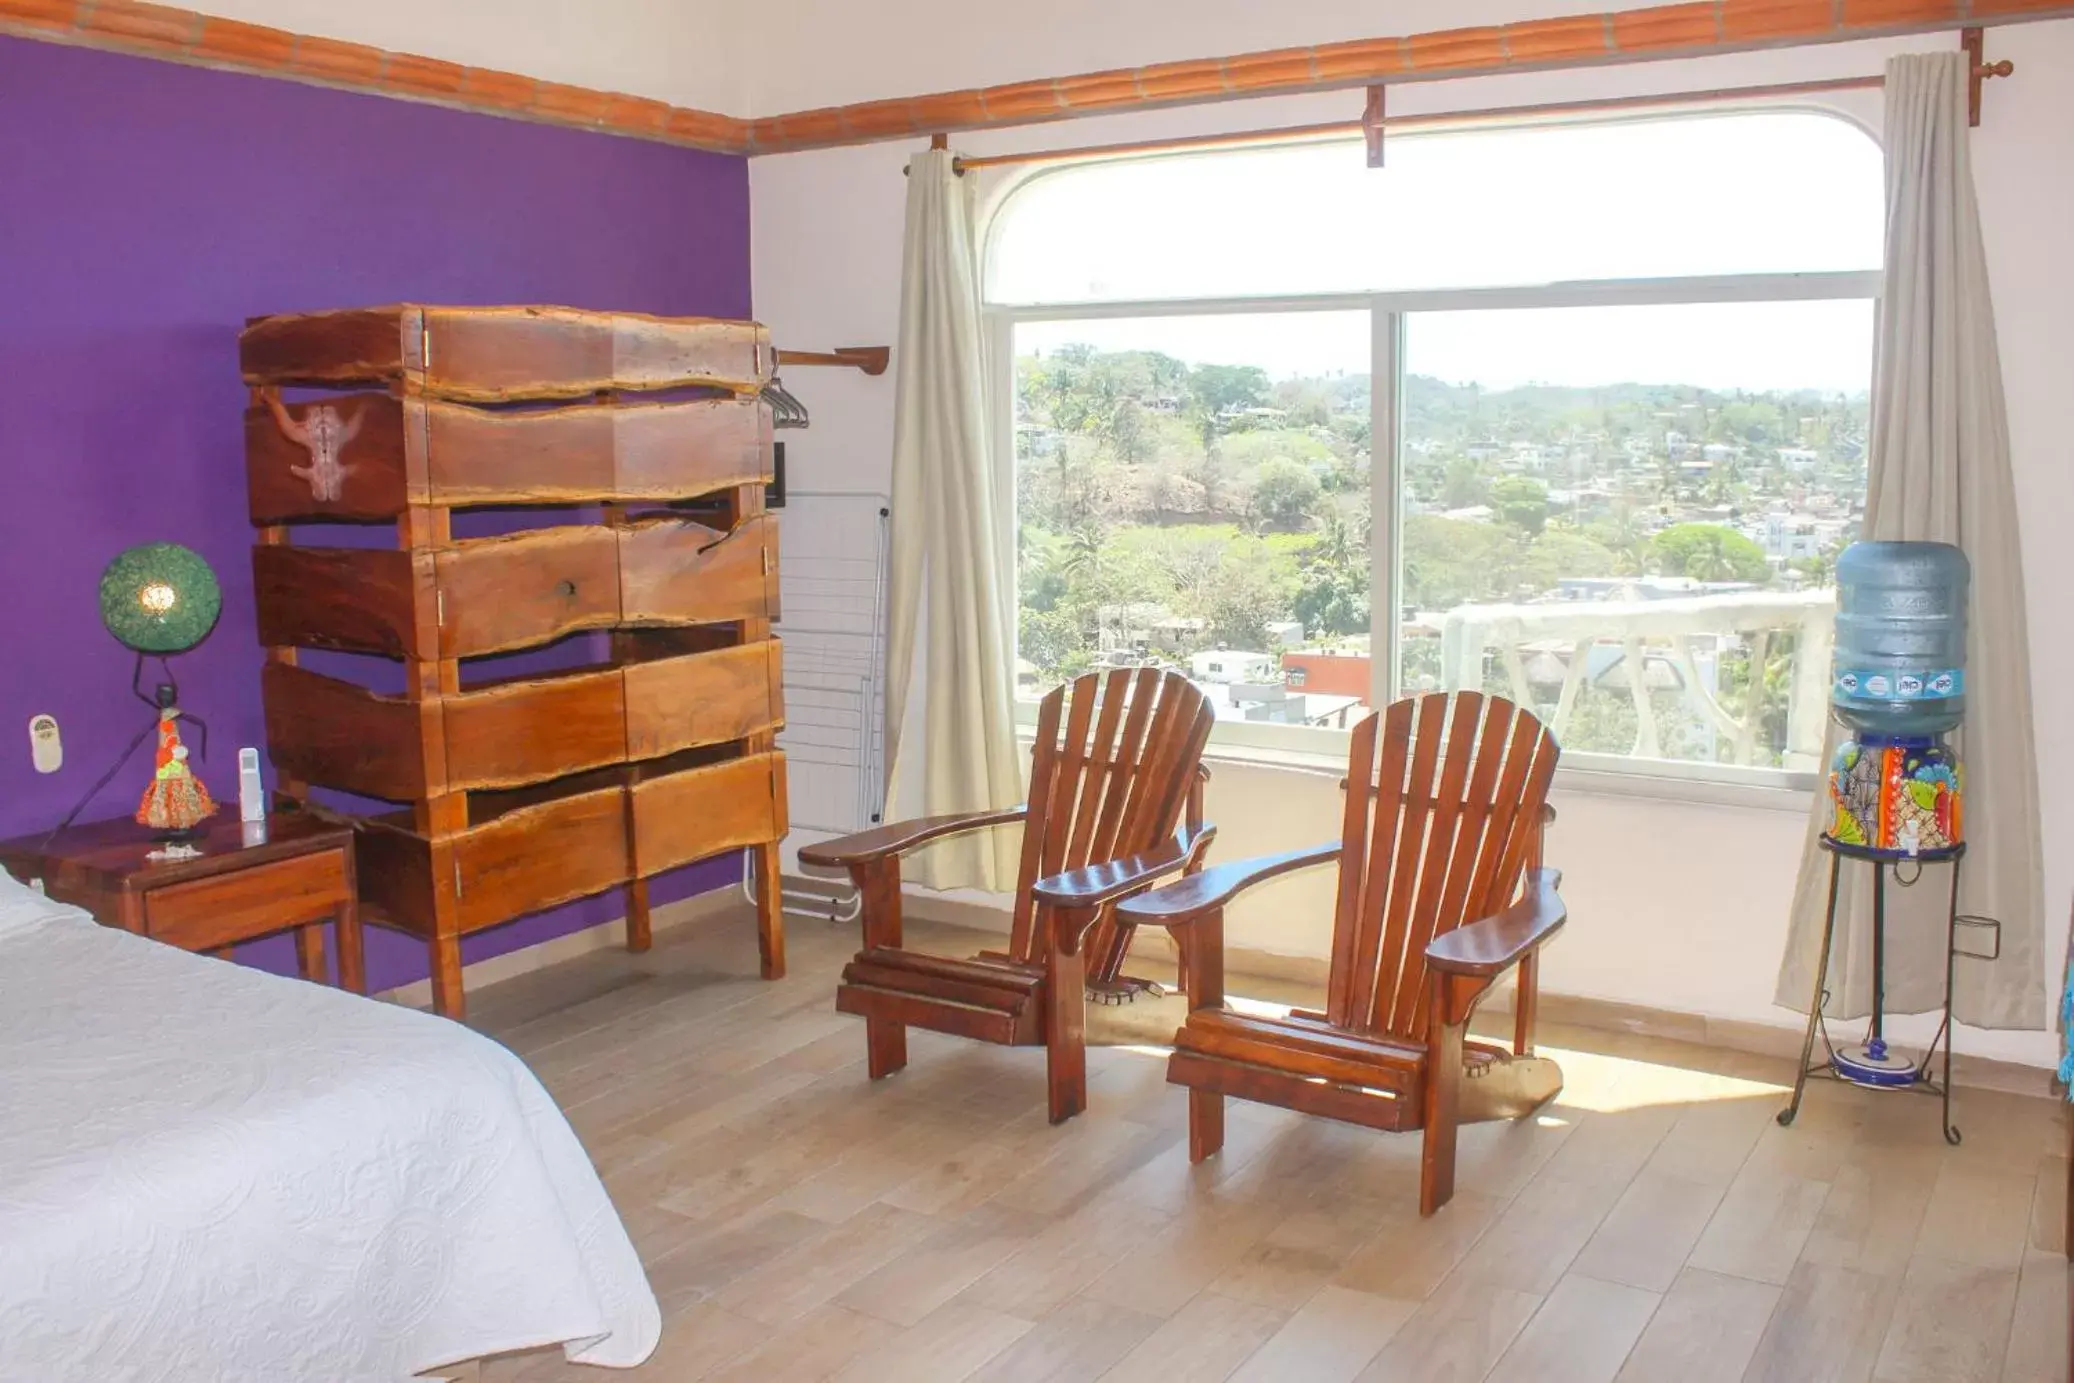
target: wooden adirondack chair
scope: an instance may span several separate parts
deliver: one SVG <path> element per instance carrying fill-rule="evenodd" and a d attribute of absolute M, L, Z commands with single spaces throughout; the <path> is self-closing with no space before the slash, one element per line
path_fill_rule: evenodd
<path fill-rule="evenodd" d="M 803 863 L 846 870 L 861 892 L 864 948 L 844 970 L 836 1007 L 866 1018 L 869 1076 L 880 1079 L 906 1065 L 906 1027 L 917 1026 L 1005 1045 L 1045 1045 L 1048 1050 L 1049 1111 L 1055 1124 L 1086 1108 L 1085 1003 L 1087 989 L 1127 989 L 1121 970 L 1132 932 L 1114 916 L 1113 905 L 1166 877 L 1195 871 L 1215 831 L 1202 820 L 1200 759 L 1214 716 L 1202 693 L 1180 675 L 1142 667 L 1085 675 L 1049 694 L 1040 704 L 1028 801 L 1008 810 L 911 820 L 801 849 Z M 1008 951 L 959 960 L 905 950 L 902 941 L 900 862 L 902 855 L 948 835 L 1020 823 L 1024 833 Z"/>
<path fill-rule="evenodd" d="M 1235 1096 L 1388 1130 L 1424 1129 L 1420 1210 L 1429 1215 L 1452 1196 L 1457 1123 L 1525 1115 L 1561 1090 L 1561 1070 L 1532 1050 L 1538 948 L 1565 922 L 1557 872 L 1540 867 L 1545 799 L 1560 750 L 1536 717 L 1504 699 L 1459 691 L 1401 700 L 1353 730 L 1342 841 L 1219 866 L 1122 904 L 1125 923 L 1169 926 L 1182 947 L 1191 1013 L 1176 1036 L 1167 1079 L 1189 1088 L 1190 1156 L 1200 1162 L 1223 1145 L 1224 1096 Z M 1223 1006 L 1223 908 L 1243 889 L 1281 874 L 1337 860 L 1338 896 L 1326 1010 L 1277 1019 L 1242 1015 Z M 1517 965 L 1519 996 L 1512 1050 L 1465 1039 L 1470 1013 L 1497 978 Z"/>

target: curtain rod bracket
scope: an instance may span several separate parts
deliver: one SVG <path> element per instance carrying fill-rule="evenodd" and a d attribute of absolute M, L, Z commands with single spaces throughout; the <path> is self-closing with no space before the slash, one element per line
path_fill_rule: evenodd
<path fill-rule="evenodd" d="M 883 346 L 859 347 L 837 347 L 833 352 L 812 352 L 781 350 L 776 352 L 778 366 L 797 365 L 851 367 L 857 368 L 869 376 L 882 375 L 888 367 L 891 347 Z"/>
<path fill-rule="evenodd" d="M 1984 81 L 1993 78 L 2011 76 L 2014 71 L 2014 62 L 2004 59 L 1990 64 L 1984 60 L 1984 30 L 1976 26 L 1961 29 L 1961 47 L 1968 55 L 1971 62 L 1968 103 L 1969 127 L 1979 127 L 1982 119 L 1982 88 Z"/>
<path fill-rule="evenodd" d="M 931 133 L 929 147 L 931 151 L 943 151 L 948 149 L 948 134 L 943 132 Z M 964 159 L 954 158 L 952 164 L 954 174 L 961 177 L 968 171 Z M 909 171 L 904 164 L 902 170 L 904 177 Z"/>
<path fill-rule="evenodd" d="M 1361 124 L 1366 150 L 1367 167 L 1374 169 L 1382 168 L 1385 162 L 1384 147 L 1386 98 L 1384 85 L 1375 84 L 1366 87 L 1366 102 Z"/>

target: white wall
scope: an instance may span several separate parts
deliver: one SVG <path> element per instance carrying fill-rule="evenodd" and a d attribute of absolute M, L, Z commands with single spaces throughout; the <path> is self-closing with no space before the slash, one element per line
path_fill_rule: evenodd
<path fill-rule="evenodd" d="M 213 15 L 412 54 L 741 116 L 748 114 L 749 71 L 744 62 L 751 45 L 743 7 L 710 0 L 354 0 L 189 0 L 189 7 Z"/>
<path fill-rule="evenodd" d="M 752 105 L 759 114 L 1077 74 L 1098 70 L 1545 17 L 1639 7 L 1652 0 L 1481 0 L 1471 7 L 1454 0 L 1052 0 L 1042 5 L 942 0 L 762 0 L 752 17 Z"/>
<path fill-rule="evenodd" d="M 2074 126 L 2074 21 L 1990 31 L 1991 50 L 2018 63 L 2015 77 L 1989 85 L 1984 124 L 1975 134 L 1976 181 L 1989 259 L 2013 448 L 2024 552 L 2035 728 L 2043 809 L 2047 965 L 2056 971 L 2066 963 L 2070 904 L 2074 897 L 2074 654 L 2074 541 L 2074 428 L 2068 405 L 2074 374 Z M 2049 1058 L 2050 1042 L 2036 1038 L 2026 1048 L 2042 1062 Z"/>
<path fill-rule="evenodd" d="M 1993 29 L 1990 56 L 2014 58 L 2018 75 L 1989 87 L 1986 124 L 1975 135 L 1978 182 L 1996 292 L 2024 527 L 2048 861 L 2046 958 L 2055 972 L 2065 956 L 2074 855 L 2054 846 L 2074 833 L 2074 805 L 2060 786 L 2074 777 L 2074 640 L 2059 601 L 2074 585 L 2074 430 L 2063 406 L 2074 341 L 2074 22 Z M 1737 1019 L 1797 1026 L 1797 1016 L 1770 1003 L 1804 818 L 1795 809 L 1697 804 L 1562 790 L 1550 859 L 1564 869 L 1574 923 L 1547 955 L 1546 982 L 1552 990 Z M 884 344 L 895 335 L 906 146 L 883 145 L 754 159 L 751 168 L 755 305 L 781 345 Z M 969 32 L 971 8 L 940 0 L 943 39 L 917 43 L 911 24 L 893 36 L 918 51 L 888 56 L 884 37 L 874 47 L 821 0 L 786 0 L 774 9 L 859 44 L 848 67 L 870 74 L 883 55 L 904 62 L 893 89 L 916 90 L 1319 39 L 1445 23 L 1439 4 L 1201 5 L 1184 26 L 1148 0 L 1064 7 L 1076 22 L 1038 39 L 1006 17 L 983 38 Z M 1939 41 L 1919 39 L 1404 87 L 1392 107 L 1407 112 L 1876 73 L 1886 54 Z M 881 488 L 889 482 L 892 380 L 819 372 L 794 382 L 813 410 L 813 428 L 790 436 L 791 483 L 801 488 Z M 1222 764 L 1210 795 L 1224 859 L 1333 837 L 1338 826 L 1336 776 Z M 978 153 L 1353 117 L 1359 101 L 1344 95 L 1249 102 L 960 137 L 959 148 Z M 1264 888 L 1233 916 L 1236 943 L 1293 954 L 1322 955 L 1332 897 L 1327 873 Z M 2044 1065 L 2058 1060 L 2052 1035 L 1961 1033 L 1961 1050 Z M 885 94 L 819 71 L 813 103 Z M 1876 127 L 1878 93 L 1853 93 L 1842 108 Z M 808 104 L 801 94 L 759 87 L 757 104 Z"/>

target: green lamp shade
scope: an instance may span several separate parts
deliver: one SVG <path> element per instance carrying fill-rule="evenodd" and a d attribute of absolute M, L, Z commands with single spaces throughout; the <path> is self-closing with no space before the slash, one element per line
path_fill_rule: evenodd
<path fill-rule="evenodd" d="M 221 613 L 221 592 L 216 578 L 204 558 L 188 547 L 171 543 L 149 543 L 129 548 L 115 557 L 102 574 L 99 587 L 100 612 L 105 626 L 120 642 L 141 653 L 170 654 L 189 650 L 207 636 Z"/>

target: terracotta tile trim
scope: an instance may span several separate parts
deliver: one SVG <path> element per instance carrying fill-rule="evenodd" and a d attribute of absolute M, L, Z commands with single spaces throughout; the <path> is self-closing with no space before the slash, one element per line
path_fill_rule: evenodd
<path fill-rule="evenodd" d="M 1698 0 L 1545 19 L 1174 62 L 803 111 L 750 120 L 237 22 L 137 0 L 0 0 L 0 33 L 138 54 L 737 154 L 769 154 L 1233 99 L 1517 71 L 1585 67 L 1641 58 L 1698 55 L 1946 30 L 1963 23 L 2000 24 L 2074 16 L 2074 0 Z"/>
<path fill-rule="evenodd" d="M 1113 70 L 960 92 L 916 96 L 905 101 L 910 137 L 1171 106 L 1518 71 L 1589 67 L 1640 59 L 1693 56 L 1947 30 L 1963 24 L 1988 25 L 2074 16 L 2074 2 L 2059 0 L 1686 0 L 1676 3 L 1531 20 L 1491 27 L 1454 29 Z M 750 135 L 751 154 L 770 154 L 896 137 L 881 128 L 836 136 L 845 107 L 819 111 L 811 132 L 790 118 L 756 124 Z"/>
<path fill-rule="evenodd" d="M 750 122 L 714 113 L 677 108 L 645 98 L 566 85 L 347 42 L 297 34 L 137 0 L 0 0 L 0 34 L 78 45 L 456 107 L 486 113 L 737 154 L 750 153 Z M 818 138 L 833 133 L 849 134 L 847 123 L 832 131 L 810 130 Z"/>

